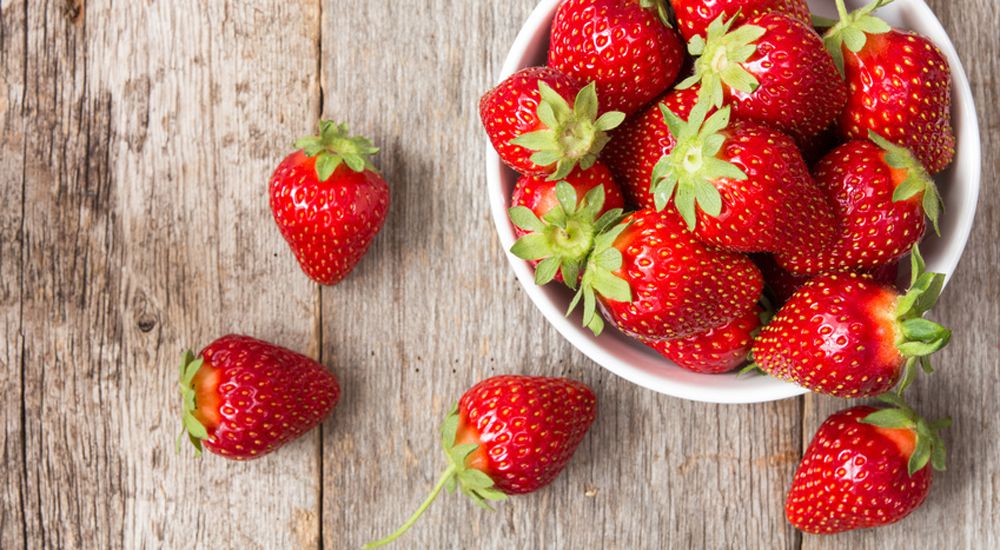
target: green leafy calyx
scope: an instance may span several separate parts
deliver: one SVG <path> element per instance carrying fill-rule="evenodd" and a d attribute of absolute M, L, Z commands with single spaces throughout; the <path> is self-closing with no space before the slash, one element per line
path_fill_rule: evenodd
<path fill-rule="evenodd" d="M 910 477 L 921 470 L 929 463 L 936 470 L 942 471 L 946 469 L 947 456 L 945 446 L 938 432 L 951 426 L 952 422 L 950 418 L 945 418 L 932 422 L 927 422 L 919 415 L 899 396 L 892 393 L 887 393 L 878 398 L 890 406 L 866 416 L 861 422 L 887 429 L 905 429 L 912 430 L 915 435 L 915 447 L 908 460 L 908 472 Z"/>
<path fill-rule="evenodd" d="M 543 167 L 556 166 L 547 179 L 554 181 L 564 179 L 577 166 L 584 170 L 593 166 L 602 150 L 610 140 L 607 132 L 619 126 L 625 119 L 624 113 L 612 111 L 598 117 L 598 101 L 595 84 L 591 83 L 579 92 L 572 107 L 562 96 L 543 81 L 539 81 L 540 99 L 537 110 L 537 116 L 546 129 L 527 133 L 512 139 L 510 143 L 535 151 L 530 158 L 532 162 Z"/>
<path fill-rule="evenodd" d="M 873 131 L 869 131 L 869 139 L 885 151 L 884 160 L 891 168 L 906 172 L 906 178 L 895 188 L 892 199 L 895 202 L 906 201 L 922 192 L 921 205 L 924 212 L 931 221 L 936 233 L 940 236 L 939 220 L 941 208 L 941 198 L 933 179 L 918 159 L 906 148 L 892 143 Z"/>
<path fill-rule="evenodd" d="M 182 398 L 182 429 L 176 441 L 176 452 L 180 452 L 181 442 L 185 434 L 195 449 L 195 456 L 200 457 L 203 450 L 202 441 L 210 437 L 205 426 L 193 415 L 197 408 L 195 390 L 193 386 L 193 379 L 204 363 L 203 358 L 196 358 L 192 351 L 188 350 L 183 354 L 179 372 L 178 384 Z"/>
<path fill-rule="evenodd" d="M 595 237 L 593 249 L 589 255 L 579 287 L 567 311 L 567 317 L 583 299 L 583 324 L 591 330 L 595 336 L 600 335 L 605 324 L 597 310 L 597 296 L 619 302 L 632 302 L 631 288 L 628 282 L 616 274 L 622 267 L 623 257 L 620 251 L 614 247 L 615 240 L 628 228 L 630 222 L 624 221 L 600 233 Z"/>
<path fill-rule="evenodd" d="M 319 125 L 320 135 L 303 137 L 295 142 L 295 147 L 302 149 L 305 155 L 316 159 L 315 168 L 319 181 L 326 181 L 342 163 L 355 172 L 377 171 L 369 158 L 379 151 L 368 139 L 360 136 L 351 136 L 348 124 L 340 124 L 327 120 L 320 120 Z"/>
<path fill-rule="evenodd" d="M 677 88 L 685 89 L 700 83 L 699 98 L 707 100 L 712 106 L 721 107 L 724 101 L 723 84 L 731 89 L 746 93 L 753 93 L 759 86 L 759 82 L 743 65 L 757 50 L 756 41 L 766 33 L 766 29 L 756 25 L 745 24 L 730 32 L 731 28 L 739 13 L 727 20 L 725 14 L 719 16 L 707 28 L 705 38 L 698 36 L 692 38 L 688 46 L 689 52 L 696 57 L 694 74 L 680 83 Z"/>
<path fill-rule="evenodd" d="M 917 364 L 927 373 L 933 373 L 930 356 L 946 346 L 949 342 L 952 334 L 950 330 L 939 324 L 924 318 L 925 314 L 935 305 L 944 285 L 945 278 L 943 274 L 926 272 L 925 264 L 918 247 L 914 246 L 911 255 L 911 286 L 907 293 L 898 300 L 896 307 L 896 316 L 897 330 L 896 347 L 906 359 L 903 377 L 897 388 L 896 393 L 901 396 L 914 380 Z"/>
<path fill-rule="evenodd" d="M 557 204 L 539 219 L 529 208 L 522 206 L 512 207 L 508 213 L 514 225 L 529 233 L 519 238 L 510 251 L 519 258 L 527 260 L 540 260 L 535 271 L 535 281 L 539 286 L 549 283 L 557 273 L 561 273 L 564 283 L 572 289 L 576 289 L 581 269 L 593 246 L 595 236 L 620 219 L 622 209 L 613 209 L 600 216 L 605 200 L 604 185 L 599 185 L 590 190 L 579 203 L 575 189 L 568 182 L 562 181 L 555 186 Z"/>
<path fill-rule="evenodd" d="M 441 440 L 449 465 L 439 478 L 431 492 L 410 518 L 398 529 L 387 537 L 364 545 L 366 549 L 374 548 L 391 543 L 412 527 L 444 488 L 453 493 L 457 487 L 480 507 L 492 511 L 489 501 L 501 501 L 506 499 L 507 495 L 495 487 L 493 481 L 484 471 L 467 466 L 467 458 L 480 447 L 475 443 L 458 444 L 457 439 L 460 418 L 458 406 L 456 403 L 441 426 Z"/>
<path fill-rule="evenodd" d="M 846 47 L 849 51 L 857 53 L 866 45 L 868 35 L 875 34 L 883 34 L 888 32 L 892 29 L 887 23 L 871 14 L 876 10 L 892 2 L 894 0 L 876 0 L 859 9 L 852 12 L 847 11 L 844 0 L 835 0 L 839 19 L 824 35 L 824 45 L 833 58 L 840 73 L 844 75 L 844 56 L 842 47 Z"/>
<path fill-rule="evenodd" d="M 691 231 L 696 227 L 696 206 L 709 216 L 716 217 L 721 213 L 722 198 L 714 182 L 722 178 L 743 181 L 748 176 L 735 165 L 718 157 L 727 137 L 721 133 L 728 125 L 730 118 L 730 106 L 724 107 L 706 119 L 706 115 L 711 106 L 700 98 L 686 123 L 661 103 L 661 111 L 667 125 L 676 142 L 671 152 L 660 159 L 654 167 L 652 174 L 651 189 L 656 209 L 661 211 L 673 197 L 677 209 Z"/>

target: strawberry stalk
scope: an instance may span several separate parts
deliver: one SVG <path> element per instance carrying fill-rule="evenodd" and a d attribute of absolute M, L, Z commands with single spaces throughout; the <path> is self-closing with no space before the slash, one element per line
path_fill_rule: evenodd
<path fill-rule="evenodd" d="M 558 203 L 540 219 L 526 206 L 516 206 L 509 210 L 510 219 L 517 227 L 528 232 L 512 246 L 511 252 L 519 258 L 527 260 L 540 260 L 535 272 L 535 283 L 543 286 L 553 279 L 557 272 L 561 272 L 563 280 L 571 289 L 576 289 L 581 268 L 593 246 L 595 236 L 617 221 L 622 216 L 622 209 L 613 209 L 598 217 L 604 205 L 605 193 L 603 184 L 591 189 L 579 203 L 575 189 L 568 182 L 560 181 L 555 188 Z"/>
<path fill-rule="evenodd" d="M 845 75 L 843 46 L 853 53 L 859 52 L 866 44 L 868 34 L 883 34 L 890 31 L 891 27 L 882 20 L 872 15 L 875 10 L 891 3 L 894 0 L 876 0 L 859 9 L 849 13 L 843 0 L 835 0 L 839 19 L 824 35 L 824 45 L 832 57 L 841 75 Z"/>
<path fill-rule="evenodd" d="M 182 429 L 176 440 L 176 452 L 180 453 L 183 438 L 186 433 L 189 440 L 195 449 L 195 457 L 201 457 L 203 450 L 202 441 L 209 438 L 206 427 L 196 418 L 194 413 L 197 409 L 196 398 L 196 392 L 193 386 L 193 379 L 204 363 L 203 358 L 196 358 L 193 352 L 189 350 L 184 353 L 181 362 L 178 383 L 182 399 Z"/>
<path fill-rule="evenodd" d="M 540 99 L 537 110 L 538 119 L 545 125 L 545 129 L 524 134 L 512 139 L 510 143 L 534 151 L 530 161 L 540 166 L 556 165 L 555 171 L 547 178 L 551 182 L 565 178 L 578 165 L 583 171 L 593 166 L 602 150 L 610 140 L 607 132 L 619 126 L 625 119 L 625 114 L 614 110 L 598 117 L 598 101 L 595 83 L 591 83 L 579 91 L 572 106 L 557 92 L 544 82 L 539 80 Z"/>
<path fill-rule="evenodd" d="M 484 509 L 494 511 L 487 501 L 503 501 L 508 496 L 493 486 L 494 482 L 485 472 L 470 465 L 470 457 L 481 447 L 477 443 L 460 443 L 456 441 L 459 424 L 458 404 L 456 403 L 452 410 L 441 425 L 442 443 L 449 465 L 443 472 L 429 494 L 412 515 L 393 533 L 381 539 L 365 544 L 363 548 L 368 549 L 379 547 L 391 543 L 411 528 L 434 501 L 444 488 L 453 493 L 457 487 L 476 504 Z"/>
<path fill-rule="evenodd" d="M 604 329 L 604 322 L 597 310 L 597 294 L 618 302 L 632 302 L 631 288 L 628 282 L 615 274 L 621 267 L 624 261 L 621 252 L 613 246 L 618 236 L 628 228 L 629 223 L 624 222 L 604 231 L 595 238 L 593 248 L 587 260 L 587 265 L 578 289 L 567 310 L 567 317 L 583 299 L 583 324 L 592 331 L 595 336 L 599 336 Z"/>
<path fill-rule="evenodd" d="M 686 89 L 700 83 L 699 99 L 706 99 L 713 107 L 721 107 L 724 101 L 723 84 L 731 88 L 748 94 L 754 92 L 760 84 L 756 77 L 741 65 L 757 52 L 756 41 L 767 32 L 765 28 L 755 25 L 745 24 L 730 32 L 731 27 L 738 17 L 738 13 L 727 19 L 723 13 L 709 25 L 706 31 L 706 37 L 696 36 L 691 39 L 688 46 L 689 52 L 695 59 L 694 74 L 677 85 L 678 89 Z"/>
<path fill-rule="evenodd" d="M 941 199 L 935 183 L 921 162 L 906 148 L 892 143 L 873 131 L 869 131 L 869 139 L 885 151 L 885 162 L 894 170 L 904 171 L 906 175 L 904 180 L 895 188 L 892 199 L 895 202 L 906 201 L 918 193 L 922 193 L 921 204 L 923 210 L 932 223 L 937 235 L 940 235 L 939 220 L 941 208 Z"/>
<path fill-rule="evenodd" d="M 945 278 L 943 274 L 926 272 L 924 261 L 918 249 L 915 245 L 911 255 L 911 287 L 907 293 L 899 299 L 896 306 L 897 332 L 896 347 L 906 359 L 903 378 L 897 387 L 896 393 L 900 398 L 915 378 L 917 364 L 927 373 L 934 372 L 929 356 L 943 348 L 949 343 L 952 332 L 939 324 L 923 318 L 924 314 L 934 306 L 943 288 Z"/>
<path fill-rule="evenodd" d="M 878 398 L 891 406 L 867 415 L 861 422 L 887 429 L 905 429 L 912 430 L 916 436 L 914 449 L 908 460 L 908 472 L 911 477 L 917 472 L 923 469 L 929 462 L 935 470 L 942 471 L 946 469 L 946 448 L 938 432 L 951 426 L 952 422 L 951 418 L 946 417 L 933 422 L 928 422 L 915 412 L 900 396 L 893 393 L 887 393 Z"/>
<path fill-rule="evenodd" d="M 379 151 L 368 139 L 360 136 L 351 136 L 348 124 L 338 124 L 329 120 L 321 120 L 319 124 L 320 134 L 316 136 L 309 136 L 301 138 L 295 142 L 295 147 L 302 149 L 305 155 L 316 159 L 315 166 L 317 177 L 320 182 L 327 181 L 342 163 L 355 172 L 363 172 L 367 170 L 379 173 L 371 162 L 370 157 Z"/>
<path fill-rule="evenodd" d="M 670 12 L 666 0 L 640 0 L 640 6 L 645 9 L 655 10 L 660 21 L 666 26 L 670 28 L 673 28 L 670 18 Z"/>

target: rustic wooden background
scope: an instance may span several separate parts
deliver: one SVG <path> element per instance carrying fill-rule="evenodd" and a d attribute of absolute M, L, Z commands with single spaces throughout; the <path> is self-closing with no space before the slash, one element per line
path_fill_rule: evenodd
<path fill-rule="evenodd" d="M 984 185 L 975 234 L 936 316 L 957 331 L 932 386 L 920 382 L 915 398 L 930 415 L 953 414 L 950 470 L 938 476 L 928 504 L 903 523 L 882 530 L 825 538 L 799 535 L 782 519 L 783 496 L 801 451 L 824 416 L 844 402 L 811 397 L 753 406 L 719 406 L 685 402 L 640 389 L 604 372 L 564 342 L 526 299 L 503 259 L 489 219 L 476 105 L 535 0 L 254 0 L 0 0 L 0 372 L 3 467 L 0 482 L 0 548 L 350 548 L 389 532 L 415 507 L 443 465 L 435 429 L 449 404 L 472 383 L 494 373 L 571 374 L 593 385 L 601 400 L 601 416 L 564 475 L 545 491 L 505 503 L 491 515 L 450 494 L 441 498 L 399 548 L 997 548 L 1000 544 L 1000 452 L 998 334 L 1000 200 L 992 188 L 1000 172 L 1000 40 L 1000 5 L 994 0 L 931 0 L 965 61 L 979 104 L 984 144 Z M 315 355 L 337 372 L 345 389 L 342 403 L 323 427 L 273 456 L 247 464 L 173 454 L 178 425 L 175 364 L 185 346 L 199 346 L 230 330 L 248 333 Z M 348 121 L 384 148 L 377 160 L 391 184 L 394 202 L 387 227 L 355 275 L 335 288 L 318 289 L 301 274 L 269 216 L 265 181 L 295 136 L 308 132 L 320 114 Z"/>

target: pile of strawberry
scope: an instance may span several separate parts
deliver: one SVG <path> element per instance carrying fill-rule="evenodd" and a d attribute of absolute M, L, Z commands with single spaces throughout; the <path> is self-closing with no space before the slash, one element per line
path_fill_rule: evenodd
<path fill-rule="evenodd" d="M 929 224 L 938 232 L 940 197 L 931 176 L 953 161 L 955 141 L 950 121 L 950 69 L 941 52 L 925 37 L 892 28 L 872 13 L 892 0 L 878 0 L 852 13 L 836 0 L 840 20 L 816 28 L 803 0 L 629 0 L 563 0 L 551 26 L 547 66 L 522 69 L 485 94 L 479 106 L 483 125 L 501 160 L 521 175 L 511 197 L 510 219 L 519 237 L 511 253 L 533 263 L 537 285 L 556 281 L 575 291 L 569 311 L 582 304 L 583 323 L 599 336 L 606 321 L 689 371 L 724 374 L 744 365 L 820 393 L 846 398 L 883 397 L 888 409 L 857 407 L 831 417 L 818 433 L 796 475 L 787 503 L 787 518 L 803 532 L 828 533 L 891 523 L 910 513 L 928 494 L 931 467 L 944 468 L 944 451 L 937 433 L 946 423 L 926 423 L 901 398 L 919 366 L 930 373 L 929 356 L 949 343 L 950 331 L 923 317 L 940 295 L 944 275 L 925 272 L 917 247 Z M 911 286 L 903 292 L 896 288 L 898 262 L 911 255 Z"/>

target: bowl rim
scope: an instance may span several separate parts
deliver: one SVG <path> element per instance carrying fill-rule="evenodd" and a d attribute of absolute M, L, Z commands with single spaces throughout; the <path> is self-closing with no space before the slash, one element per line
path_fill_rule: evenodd
<path fill-rule="evenodd" d="M 509 263 L 526 294 L 547 320 L 568 342 L 601 367 L 632 383 L 665 395 L 707 403 L 734 404 L 762 403 L 790 398 L 809 393 L 805 388 L 765 376 L 741 380 L 739 388 L 720 391 L 705 380 L 736 375 L 708 375 L 684 372 L 685 376 L 669 379 L 630 364 L 608 350 L 605 341 L 595 338 L 580 323 L 577 315 L 567 317 L 546 288 L 535 285 L 533 272 L 528 263 L 510 253 L 510 247 L 516 239 L 507 215 L 508 199 L 503 190 L 503 172 L 510 169 L 503 164 L 487 138 L 485 157 L 490 208 L 497 235 Z M 923 0 L 900 0 L 893 5 L 900 10 L 912 9 L 925 27 L 930 27 L 933 40 L 947 58 L 952 70 L 953 108 L 959 107 L 958 134 L 961 158 L 971 160 L 965 194 L 971 196 L 970 214 L 958 219 L 948 238 L 949 243 L 941 255 L 928 262 L 929 267 L 946 275 L 946 284 L 954 272 L 965 249 L 972 229 L 979 198 L 981 179 L 981 144 L 977 110 L 967 75 L 951 39 L 936 16 Z M 531 47 L 533 42 L 547 37 L 549 23 L 557 7 L 563 0 L 540 0 L 519 31 L 502 65 L 498 82 L 527 65 L 535 55 Z M 657 355 L 665 368 L 682 369 Z M 600 336 L 606 339 L 613 329 Z M 955 165 L 960 157 L 956 155 Z"/>

